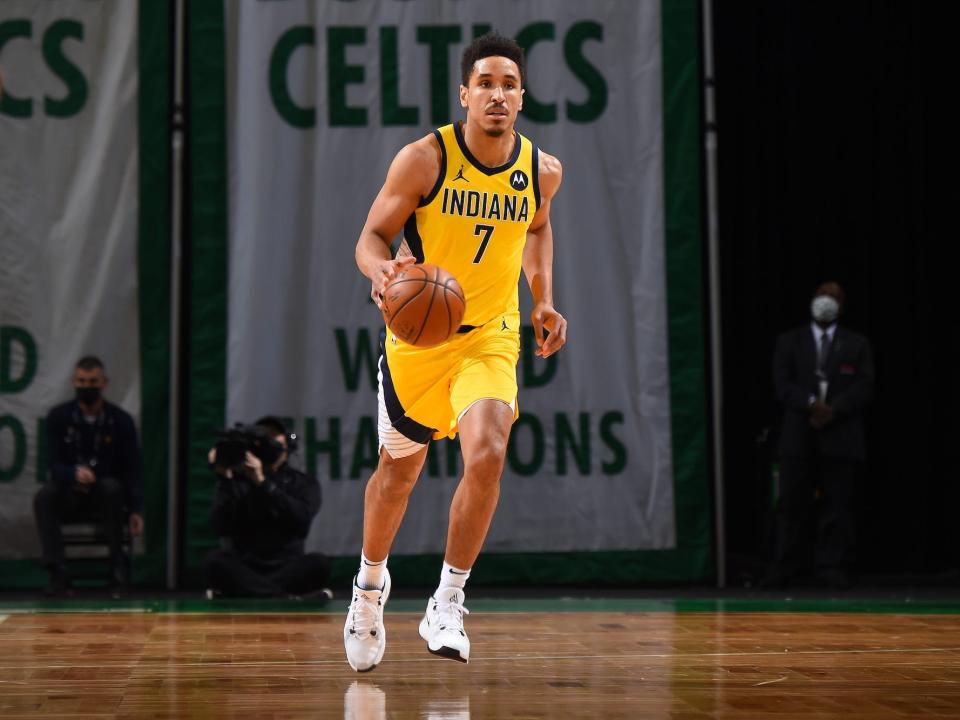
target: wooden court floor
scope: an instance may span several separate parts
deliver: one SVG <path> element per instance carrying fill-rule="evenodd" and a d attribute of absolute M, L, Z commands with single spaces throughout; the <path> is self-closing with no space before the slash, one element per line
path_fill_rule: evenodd
<path fill-rule="evenodd" d="M 65 606 L 59 611 L 0 610 L 0 718 L 425 718 L 455 720 L 490 718 L 668 718 L 679 720 L 778 718 L 842 718 L 852 720 L 895 718 L 960 718 L 960 615 L 951 612 L 851 611 L 847 608 L 785 612 L 776 603 L 766 610 L 723 607 L 684 609 L 669 605 L 570 603 L 566 605 L 478 604 L 466 621 L 473 645 L 469 666 L 428 655 L 417 633 L 419 603 L 409 602 L 387 612 L 388 649 L 382 664 L 371 673 L 355 674 L 343 660 L 341 606 L 318 612 L 211 612 L 125 608 L 103 613 Z"/>

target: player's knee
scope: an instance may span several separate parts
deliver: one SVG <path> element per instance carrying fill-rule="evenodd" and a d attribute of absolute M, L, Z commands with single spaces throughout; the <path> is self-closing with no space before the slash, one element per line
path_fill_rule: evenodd
<path fill-rule="evenodd" d="M 401 464 L 382 462 L 375 475 L 373 481 L 377 490 L 381 495 L 391 499 L 398 500 L 406 498 L 412 491 L 417 481 L 419 473 L 412 472 Z"/>
<path fill-rule="evenodd" d="M 465 459 L 465 473 L 471 477 L 482 479 L 492 482 L 498 482 L 504 466 L 506 447 L 506 443 L 490 442 L 470 453 L 469 457 Z"/>

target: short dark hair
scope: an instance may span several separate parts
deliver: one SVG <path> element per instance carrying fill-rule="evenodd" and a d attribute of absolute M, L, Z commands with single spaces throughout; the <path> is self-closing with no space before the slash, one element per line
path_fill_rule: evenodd
<path fill-rule="evenodd" d="M 97 369 L 97 368 L 104 369 L 104 363 L 97 357 L 92 355 L 88 355 L 80 358 L 75 364 L 75 368 L 89 371 Z"/>
<path fill-rule="evenodd" d="M 275 416 L 264 416 L 256 421 L 254 424 L 267 429 L 274 435 L 288 435 L 288 432 L 284 423 L 281 419 Z"/>
<path fill-rule="evenodd" d="M 257 420 L 254 425 L 265 428 L 274 437 L 281 435 L 285 438 L 285 444 L 288 454 L 291 455 L 297 451 L 298 447 L 298 438 L 295 432 L 288 428 L 287 421 L 277 416 L 269 415 Z"/>
<path fill-rule="evenodd" d="M 505 37 L 495 32 L 488 32 L 472 41 L 464 50 L 461 59 L 462 84 L 468 87 L 470 77 L 476 62 L 483 58 L 494 56 L 504 57 L 515 62 L 519 68 L 521 86 L 524 82 L 525 68 L 524 50 L 511 38 Z"/>

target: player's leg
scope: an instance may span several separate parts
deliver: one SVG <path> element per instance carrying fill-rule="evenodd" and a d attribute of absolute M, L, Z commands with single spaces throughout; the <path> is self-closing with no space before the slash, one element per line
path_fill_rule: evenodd
<path fill-rule="evenodd" d="M 431 652 L 464 662 L 469 658 L 470 644 L 463 627 L 465 583 L 486 537 L 499 498 L 500 482 L 512 423 L 516 420 L 517 404 L 516 365 L 519 353 L 518 318 L 515 313 L 508 324 L 488 323 L 464 350 L 450 387 L 450 404 L 455 414 L 464 464 L 464 472 L 451 504 L 446 552 L 439 585 L 429 603 L 419 631 Z"/>
<path fill-rule="evenodd" d="M 470 569 L 478 556 L 493 517 L 499 497 L 500 483 L 511 428 L 515 415 L 514 408 L 500 400 L 482 399 L 473 404 L 459 421 L 460 444 L 464 463 L 464 473 L 451 503 L 445 561 L 454 567 Z"/>
<path fill-rule="evenodd" d="M 431 430 L 416 423 L 407 415 L 407 410 L 400 401 L 384 354 L 381 358 L 378 394 L 378 433 L 380 444 L 380 455 L 377 468 L 367 483 L 364 501 L 364 533 L 360 567 L 353 583 L 352 598 L 344 627 L 344 644 L 348 662 L 353 669 L 361 672 L 371 670 L 382 660 L 387 638 L 382 615 L 391 590 L 391 580 L 386 565 L 390 548 L 406 510 L 409 495 L 417 481 L 425 460 Z M 421 395 L 420 388 L 414 388 L 414 396 Z"/>
<path fill-rule="evenodd" d="M 459 426 L 461 449 L 464 461 L 464 472 L 451 504 L 446 552 L 439 587 L 428 602 L 428 607 L 420 626 L 420 634 L 427 641 L 429 652 L 462 662 L 469 660 L 470 642 L 463 627 L 465 584 L 485 539 L 499 499 L 500 477 L 502 473 L 511 426 L 515 417 L 514 407 L 500 400 L 482 399 L 472 404 L 460 419 Z"/>
<path fill-rule="evenodd" d="M 516 365 L 519 354 L 519 337 L 514 329 L 519 326 L 519 318 L 514 313 L 504 325 L 509 329 L 503 332 L 495 321 L 483 329 L 475 346 L 466 351 L 464 360 L 451 385 L 451 405 L 456 413 L 464 466 L 464 473 L 451 504 L 445 560 L 454 567 L 469 569 L 480 552 L 499 499 L 500 477 L 503 469 L 511 427 L 517 416 L 517 396 Z"/>
<path fill-rule="evenodd" d="M 359 672 L 371 671 L 382 660 L 386 644 L 386 631 L 383 619 L 383 612 L 391 590 L 391 580 L 386 565 L 388 553 L 406 509 L 409 494 L 416 482 L 425 460 L 427 446 L 423 445 L 411 455 L 394 459 L 383 445 L 378 466 L 368 482 L 365 495 L 364 526 L 364 541 L 359 572 L 354 580 L 351 601 L 344 627 L 344 644 L 348 662 L 353 669 Z"/>
<path fill-rule="evenodd" d="M 379 465 L 366 486 L 364 502 L 364 528 L 361 567 L 357 577 L 360 588 L 376 589 L 381 587 L 388 553 L 406 510 L 408 497 L 418 478 L 426 458 L 427 446 L 437 426 L 449 425 L 451 412 L 447 395 L 450 359 L 446 353 L 415 357 L 389 356 L 387 343 L 381 337 L 381 356 L 378 367 L 378 436 L 380 447 Z"/>
<path fill-rule="evenodd" d="M 358 582 L 359 587 L 369 589 L 379 588 L 382 582 L 375 569 L 385 564 L 391 546 L 406 510 L 409 496 L 418 479 L 426 458 L 427 446 L 423 444 L 414 454 L 404 457 L 392 458 L 386 447 L 381 447 L 378 467 L 369 480 L 366 488 L 364 501 L 363 556 Z"/>

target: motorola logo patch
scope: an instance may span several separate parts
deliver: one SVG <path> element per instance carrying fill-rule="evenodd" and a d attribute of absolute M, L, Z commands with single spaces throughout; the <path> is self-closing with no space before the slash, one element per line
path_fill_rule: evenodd
<path fill-rule="evenodd" d="M 510 185 L 516 190 L 523 190 L 527 188 L 529 181 L 527 176 L 523 171 L 515 170 L 510 177 Z"/>

